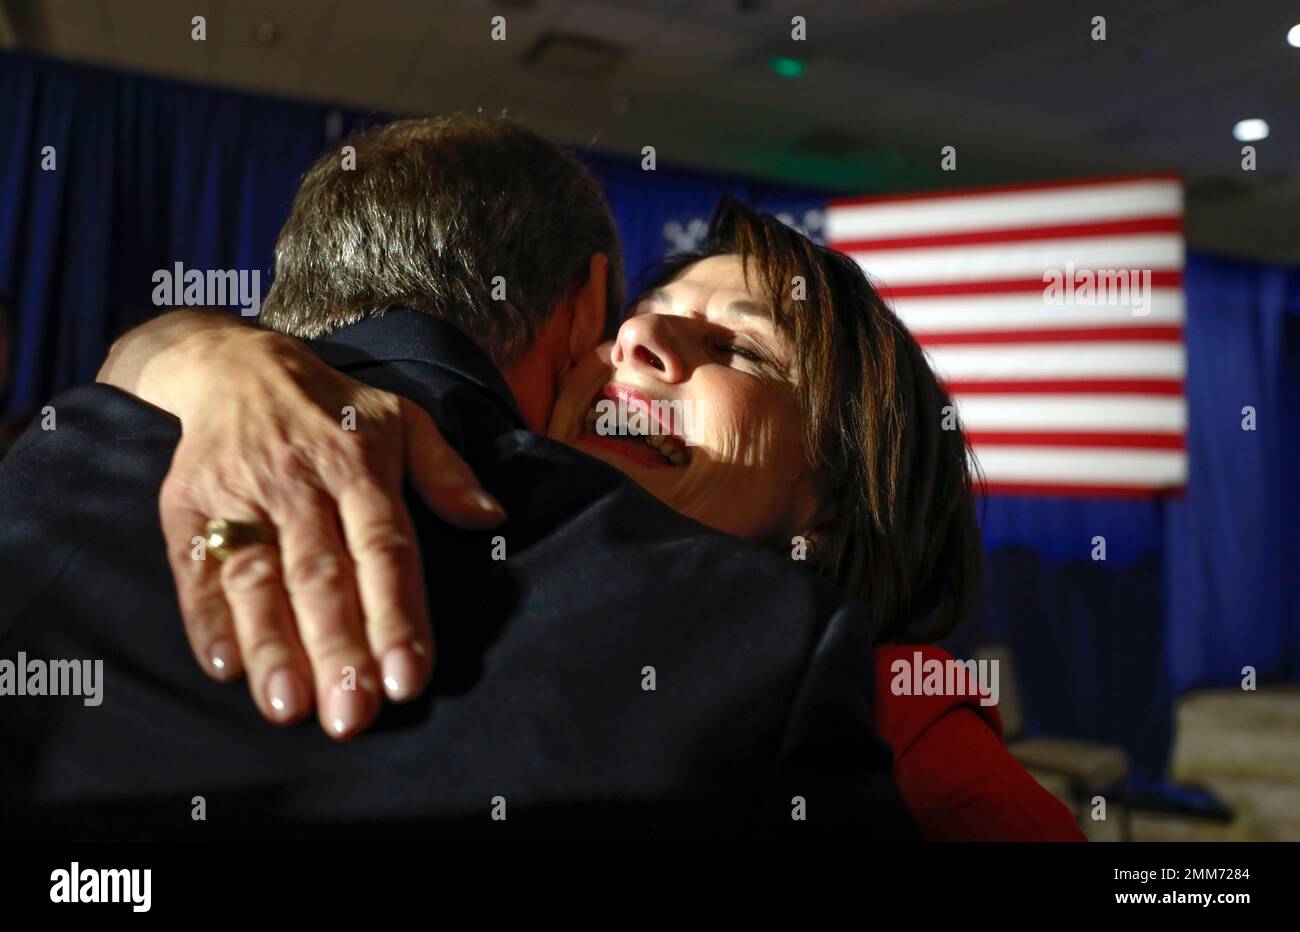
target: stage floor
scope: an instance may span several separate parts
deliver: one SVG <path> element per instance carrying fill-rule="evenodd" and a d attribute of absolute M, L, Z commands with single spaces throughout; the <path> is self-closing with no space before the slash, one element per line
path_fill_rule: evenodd
<path fill-rule="evenodd" d="M 1225 823 L 1174 815 L 1135 811 L 1131 825 L 1135 841 L 1300 841 L 1300 686 L 1244 692 L 1237 690 L 1209 690 L 1188 695 L 1177 705 L 1170 779 L 1175 783 L 1196 783 L 1213 792 L 1235 812 L 1233 822 Z M 1106 822 L 1088 822 L 1083 829 L 1094 842 L 1120 840 L 1118 812 L 1112 809 Z M 1071 806 L 1062 783 L 1049 775 L 1034 774 L 1045 787 Z"/>

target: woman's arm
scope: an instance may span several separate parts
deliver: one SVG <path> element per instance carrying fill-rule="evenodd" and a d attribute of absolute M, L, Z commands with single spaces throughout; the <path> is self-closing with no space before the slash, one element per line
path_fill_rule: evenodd
<path fill-rule="evenodd" d="M 1066 806 L 1039 784 L 1010 753 L 996 732 L 971 708 L 957 705 L 931 724 L 919 738 L 895 758 L 894 780 L 926 841 L 1087 841 L 1086 837 Z"/>
<path fill-rule="evenodd" d="M 225 312 L 176 311 L 152 320 L 116 340 L 97 378 L 179 416 L 183 433 L 161 491 L 159 511 L 186 631 L 196 657 L 210 676 L 226 682 L 246 671 L 255 703 L 268 719 L 279 724 L 300 720 L 315 704 L 321 724 L 332 737 L 347 738 L 366 726 L 380 707 L 380 682 L 388 698 L 402 702 L 420 693 L 431 671 L 433 654 L 418 547 L 402 495 L 404 473 L 434 512 L 462 528 L 489 528 L 505 518 L 500 506 L 479 486 L 469 468 L 442 437 L 429 415 L 410 401 L 355 381 L 326 365 L 298 340 L 245 324 Z M 199 544 L 212 517 L 254 523 L 274 530 L 275 541 L 242 547 L 220 564 Z M 344 406 L 355 411 L 355 425 L 345 430 Z"/>

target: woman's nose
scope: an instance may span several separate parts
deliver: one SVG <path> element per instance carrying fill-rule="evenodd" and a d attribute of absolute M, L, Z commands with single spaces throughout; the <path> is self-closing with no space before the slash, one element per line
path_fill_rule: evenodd
<path fill-rule="evenodd" d="M 648 313 L 629 318 L 620 327 L 611 355 L 614 366 L 640 371 L 660 381 L 674 383 L 683 381 L 687 376 L 685 363 L 675 341 L 672 325 L 666 320 L 670 315 Z"/>

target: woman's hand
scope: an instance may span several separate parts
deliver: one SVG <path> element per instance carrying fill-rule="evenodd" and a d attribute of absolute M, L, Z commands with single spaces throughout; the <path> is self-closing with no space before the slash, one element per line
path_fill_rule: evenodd
<path fill-rule="evenodd" d="M 225 313 L 181 311 L 150 321 L 116 342 L 98 377 L 179 416 L 183 434 L 161 492 L 162 525 L 189 643 L 206 673 L 223 682 L 246 672 L 256 706 L 272 723 L 296 722 L 316 706 L 321 724 L 333 738 L 347 738 L 364 728 L 379 710 L 380 688 L 393 701 L 409 700 L 422 690 L 432 669 L 433 650 L 418 548 L 401 492 L 404 472 L 433 511 L 458 527 L 489 528 L 505 518 L 500 506 L 480 488 L 469 468 L 447 444 L 426 412 L 408 400 L 362 384 L 332 369 L 292 338 L 248 326 Z M 238 548 L 221 564 L 201 546 L 206 522 L 216 517 L 273 527 L 277 541 Z"/>

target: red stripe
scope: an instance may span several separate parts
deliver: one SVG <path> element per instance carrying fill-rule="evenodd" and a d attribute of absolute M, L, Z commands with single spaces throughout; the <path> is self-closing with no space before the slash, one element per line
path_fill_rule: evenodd
<path fill-rule="evenodd" d="M 1182 328 L 1177 325 L 1148 325 L 1144 326 L 1104 326 L 1100 327 L 971 331 L 932 333 L 914 335 L 920 346 L 1059 343 L 1068 342 L 1122 342 L 1145 341 L 1182 342 Z"/>
<path fill-rule="evenodd" d="M 1148 498 L 1160 494 L 1175 494 L 1181 496 L 1185 487 L 1181 486 L 1158 487 L 1154 486 L 1105 486 L 1081 484 L 1043 484 L 1000 482 L 988 482 L 983 485 L 983 490 L 992 495 L 1027 495 L 1052 497 Z"/>
<path fill-rule="evenodd" d="M 1102 448 L 1125 448 L 1149 450 L 1185 450 L 1185 440 L 1183 434 L 1161 433 L 1041 432 L 1019 431 L 967 431 L 966 436 L 975 446 L 1036 446 Z"/>
<path fill-rule="evenodd" d="M 944 383 L 949 393 L 954 395 L 995 394 L 1127 394 L 1173 396 L 1183 396 L 1184 389 L 1183 383 L 1176 379 L 1048 379 L 1040 380 L 953 380 Z"/>
<path fill-rule="evenodd" d="M 832 248 L 847 253 L 941 247 L 1114 236 L 1137 234 L 1178 234 L 1182 232 L 1182 216 L 1163 216 L 1134 219 L 1029 227 L 977 230 L 955 233 L 922 235 L 886 238 L 832 241 L 827 244 Z"/>
<path fill-rule="evenodd" d="M 887 297 L 902 298 L 941 297 L 1014 293 L 1045 293 L 1047 285 L 1040 274 L 1039 278 L 1021 279 L 991 279 L 938 283 L 920 283 L 897 286 L 890 286 L 877 281 L 877 288 Z M 1182 288 L 1182 270 L 1151 270 L 1151 287 L 1156 288 Z"/>
<path fill-rule="evenodd" d="M 1167 173 L 1130 173 L 1086 178 L 993 185 L 931 191 L 865 195 L 831 199 L 829 207 L 837 207 L 995 194 L 1110 185 L 1120 183 L 1147 181 L 1155 182 L 1166 181 L 1182 182 L 1182 174 L 1171 172 Z"/>

